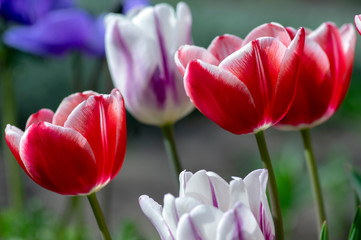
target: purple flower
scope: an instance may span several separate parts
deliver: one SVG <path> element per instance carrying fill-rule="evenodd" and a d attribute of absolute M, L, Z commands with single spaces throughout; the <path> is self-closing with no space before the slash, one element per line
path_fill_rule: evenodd
<path fill-rule="evenodd" d="M 28 26 L 19 26 L 10 28 L 4 35 L 3 39 L 6 44 L 14 48 L 27 52 L 43 56 L 51 55 L 59 56 L 73 50 L 82 51 L 89 54 L 97 56 L 104 56 L 104 39 L 105 31 L 103 21 L 104 16 L 100 16 L 97 20 L 83 10 L 74 8 L 68 8 L 50 12 L 38 20 L 34 25 Z"/>
<path fill-rule="evenodd" d="M 266 188 L 268 176 L 267 170 L 259 169 L 250 173 L 243 179 L 236 177 L 229 183 L 213 172 L 199 171 L 194 174 L 183 171 L 180 175 L 180 190 L 179 197 L 175 197 L 169 193 L 164 196 L 164 203 L 163 207 L 145 194 L 138 199 L 142 210 L 156 228 L 162 240 L 180 240 L 184 239 L 191 240 L 273 240 L 275 236 L 275 230 L 266 194 Z"/>
<path fill-rule="evenodd" d="M 7 21 L 12 21 L 17 22 L 23 24 L 31 24 L 35 23 L 38 19 L 42 17 L 51 11 L 63 8 L 66 8 L 74 6 L 73 0 L 0 0 L 0 16 Z"/>
<path fill-rule="evenodd" d="M 174 122 L 188 114 L 194 108 L 184 90 L 183 79 L 176 67 L 174 59 L 174 55 L 178 48 L 182 45 L 191 43 L 191 14 L 189 8 L 185 3 L 181 2 L 177 6 L 176 12 L 169 4 L 159 4 L 153 7 L 146 7 L 136 13 L 125 16 L 118 14 L 110 14 L 106 16 L 106 34 L 105 41 L 106 53 L 108 62 L 114 85 L 121 91 L 125 99 L 125 103 L 128 111 L 136 118 L 143 123 L 160 126 Z"/>
<path fill-rule="evenodd" d="M 148 6 L 149 4 L 149 0 L 125 0 L 123 4 L 123 13 L 126 14 L 131 10 L 136 11 L 143 7 Z"/>

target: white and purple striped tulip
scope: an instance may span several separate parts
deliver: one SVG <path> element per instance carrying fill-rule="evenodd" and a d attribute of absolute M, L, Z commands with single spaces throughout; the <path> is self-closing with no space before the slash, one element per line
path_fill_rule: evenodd
<path fill-rule="evenodd" d="M 177 5 L 176 12 L 169 4 L 159 4 L 152 7 L 146 7 L 135 14 L 131 14 L 126 16 L 118 14 L 108 14 L 105 19 L 106 31 L 105 43 L 106 47 L 106 55 L 114 85 L 121 91 L 124 97 L 127 110 L 137 119 L 141 122 L 148 124 L 159 126 L 175 122 L 190 113 L 194 108 L 186 94 L 183 83 L 183 77 L 178 71 L 174 61 L 174 54 L 181 45 L 192 43 L 191 30 L 192 19 L 189 7 L 182 2 Z"/>
<path fill-rule="evenodd" d="M 179 197 L 175 197 L 169 193 L 164 196 L 164 208 L 145 194 L 138 199 L 142 210 L 156 228 L 162 240 L 273 240 L 275 236 L 275 231 L 273 221 L 269 207 L 266 194 L 266 188 L 268 176 L 267 170 L 263 169 L 253 171 L 243 179 L 235 176 L 229 184 L 217 174 L 203 170 L 199 171 L 194 174 L 183 171 L 180 175 L 180 190 Z"/>

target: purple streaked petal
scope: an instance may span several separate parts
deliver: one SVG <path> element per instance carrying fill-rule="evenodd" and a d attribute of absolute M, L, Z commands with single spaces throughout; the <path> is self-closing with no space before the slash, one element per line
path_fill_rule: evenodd
<path fill-rule="evenodd" d="M 260 240 L 264 239 L 263 235 L 253 214 L 249 208 L 245 205 L 241 203 L 238 203 L 235 208 L 230 210 L 225 213 L 219 223 L 217 230 L 217 240 Z"/>
<path fill-rule="evenodd" d="M 162 215 L 162 207 L 156 202 L 152 199 L 145 195 L 143 195 L 139 197 L 139 203 L 141 208 L 143 212 L 152 223 L 157 230 L 162 240 L 173 240 L 175 239 L 167 224 L 163 218 Z"/>
<path fill-rule="evenodd" d="M 204 170 L 200 170 L 193 175 L 188 181 L 184 193 L 184 197 L 192 197 L 201 202 L 205 204 L 214 206 L 224 211 L 228 209 L 229 201 L 229 187 L 228 183 L 221 178 L 221 177 L 216 174 L 211 172 L 207 172 Z"/>
<path fill-rule="evenodd" d="M 200 205 L 192 210 L 189 214 L 184 214 L 181 218 L 178 225 L 176 239 L 183 240 L 183 239 L 192 240 L 215 240 L 217 230 L 217 226 L 223 214 L 224 213 L 220 210 L 211 206 L 205 205 Z"/>
<path fill-rule="evenodd" d="M 176 231 L 176 230 L 180 217 L 187 213 L 188 213 L 197 206 L 201 204 L 201 203 L 192 198 L 176 198 L 172 195 L 167 193 L 164 197 L 164 205 L 162 213 L 164 219 L 168 225 L 174 236 Z"/>

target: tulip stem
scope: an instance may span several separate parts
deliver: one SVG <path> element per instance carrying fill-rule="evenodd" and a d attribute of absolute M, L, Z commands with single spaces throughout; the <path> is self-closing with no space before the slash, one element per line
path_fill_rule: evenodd
<path fill-rule="evenodd" d="M 268 177 L 269 175 L 268 184 L 269 196 L 272 210 L 272 214 L 274 222 L 275 228 L 275 240 L 283 240 L 284 236 L 282 218 L 281 208 L 280 201 L 277 188 L 275 176 L 266 143 L 263 130 L 259 132 L 255 133 L 255 138 L 256 136 L 257 143 L 263 164 L 268 171 Z"/>
<path fill-rule="evenodd" d="M 110 234 L 104 218 L 102 211 L 96 196 L 95 192 L 87 196 L 88 199 L 91 206 L 97 222 L 99 228 L 103 236 L 103 239 L 106 240 L 111 240 L 111 236 Z"/>
<path fill-rule="evenodd" d="M 173 124 L 167 124 L 161 127 L 161 128 L 163 135 L 163 140 L 168 157 L 170 164 L 172 167 L 174 171 L 176 179 L 177 184 L 179 185 L 179 182 L 178 177 L 182 170 L 183 169 L 180 162 L 177 151 L 175 142 Z"/>
<path fill-rule="evenodd" d="M 318 230 L 320 235 L 322 223 L 327 220 L 326 219 L 325 211 L 321 187 L 317 170 L 317 166 L 315 161 L 311 142 L 310 130 L 311 129 L 308 128 L 300 130 L 302 136 L 304 147 L 304 153 L 308 170 L 312 187 L 313 194 L 317 207 Z"/>

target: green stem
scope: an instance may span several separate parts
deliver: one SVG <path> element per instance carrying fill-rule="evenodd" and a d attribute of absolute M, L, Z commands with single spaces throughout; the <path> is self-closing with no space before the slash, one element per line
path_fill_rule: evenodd
<path fill-rule="evenodd" d="M 21 176 L 21 171 L 19 165 L 4 141 L 3 142 L 4 156 L 6 160 L 6 164 L 8 185 L 8 189 L 11 203 L 13 208 L 20 211 L 23 209 L 23 186 Z M 1 68 L 2 98 L 2 103 L 3 101 L 1 119 L 2 120 L 1 129 L 5 129 L 6 124 L 16 125 L 16 115 L 15 98 L 13 78 L 13 72 L 11 68 L 4 63 L 3 63 Z"/>
<path fill-rule="evenodd" d="M 268 171 L 268 185 L 269 195 L 274 223 L 275 227 L 275 240 L 284 240 L 284 233 L 283 228 L 281 208 L 280 201 L 277 188 L 275 176 L 266 143 L 263 130 L 255 134 L 259 150 L 263 164 Z"/>
<path fill-rule="evenodd" d="M 321 227 L 323 223 L 326 219 L 325 211 L 321 187 L 318 175 L 316 162 L 315 161 L 311 142 L 310 129 L 306 128 L 308 129 L 303 129 L 300 131 L 302 136 L 304 147 L 304 152 L 311 183 L 314 199 L 316 203 L 317 207 L 318 230 L 319 232 L 321 229 Z"/>
<path fill-rule="evenodd" d="M 174 134 L 173 124 L 167 124 L 161 127 L 161 128 L 163 135 L 163 140 L 168 157 L 169 162 L 173 169 L 174 174 L 175 172 L 176 181 L 179 185 L 179 182 L 178 177 L 181 172 L 183 169 L 180 162 L 177 152 L 175 141 Z"/>
<path fill-rule="evenodd" d="M 95 192 L 87 196 L 88 199 L 91 206 L 97 222 L 99 228 L 103 236 L 103 239 L 106 240 L 111 240 L 111 236 L 109 232 L 108 228 L 104 219 L 104 217 L 100 206 L 96 196 Z"/>

